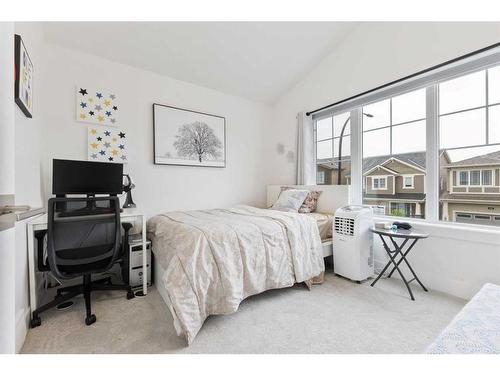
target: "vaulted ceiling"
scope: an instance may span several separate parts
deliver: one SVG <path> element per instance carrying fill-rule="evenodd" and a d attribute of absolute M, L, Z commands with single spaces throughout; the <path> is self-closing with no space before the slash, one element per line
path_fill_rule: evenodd
<path fill-rule="evenodd" d="M 46 39 L 50 42 L 171 77 L 177 79 L 256 101 L 271 104 L 315 67 L 346 35 L 356 27 L 357 23 L 327 22 L 253 22 L 248 23 L 224 22 L 59 22 L 44 24 Z"/>

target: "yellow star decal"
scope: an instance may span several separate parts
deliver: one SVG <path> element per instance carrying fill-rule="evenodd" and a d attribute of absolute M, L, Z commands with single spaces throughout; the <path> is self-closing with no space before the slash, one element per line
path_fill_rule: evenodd
<path fill-rule="evenodd" d="M 81 118 L 79 119 L 85 119 L 86 117 L 87 116 L 83 113 L 81 113 L 79 117 Z"/>
<path fill-rule="evenodd" d="M 93 149 L 97 149 L 98 145 L 98 144 L 94 142 L 95 143 L 90 144 L 90 145 Z"/>
<path fill-rule="evenodd" d="M 112 142 L 117 142 L 117 138 L 112 138 Z"/>
<path fill-rule="evenodd" d="M 93 135 L 95 135 L 97 132 L 97 130 L 95 129 L 91 129 L 90 133 Z"/>
<path fill-rule="evenodd" d="M 118 154 L 118 151 L 115 149 L 112 150 L 112 155 L 115 156 Z"/>
<path fill-rule="evenodd" d="M 104 105 L 106 106 L 108 106 L 112 103 L 108 100 L 104 100 Z"/>
<path fill-rule="evenodd" d="M 88 98 L 88 102 L 92 103 L 93 102 L 93 98 Z"/>
<path fill-rule="evenodd" d="M 104 121 L 104 116 L 100 115 L 98 117 L 98 121 L 100 122 Z"/>

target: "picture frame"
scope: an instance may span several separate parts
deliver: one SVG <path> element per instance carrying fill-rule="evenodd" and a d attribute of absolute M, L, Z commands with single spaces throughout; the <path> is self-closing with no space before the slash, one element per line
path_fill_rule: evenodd
<path fill-rule="evenodd" d="M 15 67 L 15 102 L 27 118 L 32 118 L 33 112 L 33 70 L 34 72 L 33 64 L 29 56 L 28 52 L 20 35 L 15 34 L 15 55 L 14 59 Z"/>
<path fill-rule="evenodd" d="M 221 168 L 226 168 L 226 118 L 222 116 L 173 106 L 153 103 L 153 158 L 154 164 L 163 165 L 191 166 Z"/>

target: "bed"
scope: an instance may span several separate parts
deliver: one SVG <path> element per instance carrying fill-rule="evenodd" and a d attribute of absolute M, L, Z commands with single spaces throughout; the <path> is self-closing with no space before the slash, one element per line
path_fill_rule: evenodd
<path fill-rule="evenodd" d="M 323 247 L 317 222 L 311 215 L 284 212 L 241 205 L 224 209 L 170 212 L 148 219 L 148 233 L 155 256 L 155 282 L 173 317 L 176 333 L 186 338 L 188 345 L 192 343 L 206 318 L 210 315 L 234 313 L 243 299 L 270 289 L 290 287 L 296 283 L 305 282 L 309 287 L 321 279 L 324 270 Z M 325 200 L 332 194 L 337 194 L 335 201 L 338 206 L 347 204 L 348 194 L 346 187 L 338 187 L 334 193 L 329 185 Z M 333 212 L 334 206 L 327 212 Z"/>

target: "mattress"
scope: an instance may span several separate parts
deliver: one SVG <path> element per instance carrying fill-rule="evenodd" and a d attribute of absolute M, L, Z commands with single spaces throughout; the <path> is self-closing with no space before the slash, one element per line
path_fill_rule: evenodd
<path fill-rule="evenodd" d="M 312 213 L 306 213 L 302 214 L 312 217 L 316 221 L 320 235 L 322 241 L 332 238 L 332 233 L 333 221 L 334 215 L 330 214 L 314 212 Z"/>

